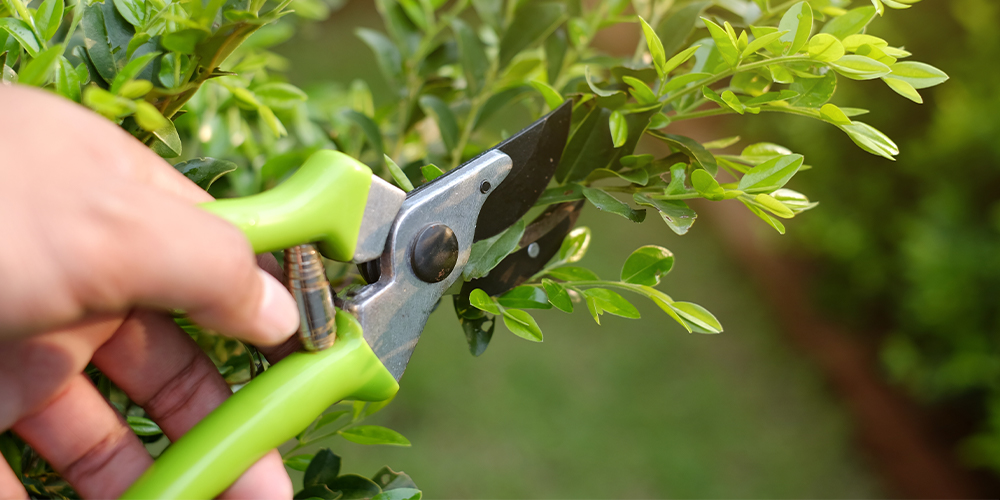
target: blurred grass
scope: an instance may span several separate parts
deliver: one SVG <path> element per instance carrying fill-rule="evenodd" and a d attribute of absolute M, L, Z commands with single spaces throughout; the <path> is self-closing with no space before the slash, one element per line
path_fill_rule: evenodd
<path fill-rule="evenodd" d="M 722 320 L 727 332 L 714 337 L 686 333 L 656 307 L 636 298 L 644 319 L 633 321 L 605 315 L 599 328 L 583 309 L 570 316 L 554 310 L 535 314 L 547 338 L 541 345 L 521 340 L 499 326 L 491 346 L 480 359 L 470 356 L 448 297 L 431 318 L 401 384 L 402 388 L 395 402 L 369 421 L 401 431 L 414 443 L 412 448 L 366 447 L 336 439 L 328 444 L 345 459 L 345 470 L 369 476 L 384 464 L 411 474 L 430 498 L 737 498 L 869 498 L 879 496 L 877 485 L 852 441 L 848 421 L 814 370 L 785 345 L 762 303 L 703 223 L 683 238 L 674 236 L 655 216 L 640 226 L 588 207 L 579 224 L 592 226 L 596 238 L 584 263 L 604 277 L 614 279 L 628 254 L 642 244 L 660 244 L 676 252 L 677 264 L 662 288 L 679 300 L 690 300 L 706 306 Z M 304 86 L 329 80 L 347 83 L 354 78 L 366 78 L 382 104 L 389 101 L 367 48 L 352 36 L 356 26 L 382 28 L 369 2 L 351 2 L 328 22 L 301 30 L 296 38 L 276 50 L 292 62 L 292 82 Z"/>
<path fill-rule="evenodd" d="M 668 293 L 706 305 L 722 319 L 727 331 L 718 337 L 685 333 L 652 304 L 636 301 L 644 317 L 637 321 L 605 316 L 599 328 L 583 310 L 569 316 L 552 310 L 536 314 L 547 338 L 543 344 L 531 344 L 499 328 L 489 349 L 478 359 L 470 356 L 447 299 L 432 317 L 406 373 L 397 400 L 373 420 L 402 432 L 413 442 L 413 448 L 377 448 L 336 442 L 348 470 L 367 475 L 384 464 L 409 472 L 431 497 L 452 498 L 871 498 L 879 492 L 850 440 L 848 423 L 819 380 L 817 373 L 783 344 L 750 287 L 703 227 L 682 239 L 669 234 L 654 219 L 641 226 L 623 225 L 611 215 L 588 211 L 582 219 L 598 235 L 585 263 L 602 276 L 613 277 L 629 251 L 647 242 L 672 247 L 679 261 L 663 287 Z"/>

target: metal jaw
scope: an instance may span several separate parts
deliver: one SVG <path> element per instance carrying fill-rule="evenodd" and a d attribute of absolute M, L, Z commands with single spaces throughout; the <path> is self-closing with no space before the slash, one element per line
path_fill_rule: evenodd
<path fill-rule="evenodd" d="M 425 324 L 438 301 L 455 281 L 459 279 L 468 260 L 475 233 L 477 217 L 487 198 L 513 169 L 512 158 L 494 149 L 461 168 L 449 172 L 432 183 L 410 193 L 392 224 L 380 262 L 380 275 L 377 282 L 362 288 L 337 305 L 355 316 L 362 326 L 365 339 L 383 364 L 397 380 L 402 376 Z M 445 226 L 451 230 L 453 237 L 442 230 L 435 233 L 457 241 L 457 256 L 449 272 L 436 273 L 436 282 L 427 281 L 428 272 L 415 273 L 414 266 L 427 265 L 425 256 L 414 252 L 431 231 L 424 231 L 431 226 Z"/>
<path fill-rule="evenodd" d="M 370 187 L 355 252 L 351 260 L 354 263 L 362 263 L 378 258 L 384 249 L 391 226 L 405 199 L 406 193 L 377 176 L 372 174 L 372 183 Z"/>

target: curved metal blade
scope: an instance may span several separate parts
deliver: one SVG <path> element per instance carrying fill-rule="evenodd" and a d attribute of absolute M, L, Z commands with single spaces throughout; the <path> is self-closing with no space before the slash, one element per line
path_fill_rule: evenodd
<path fill-rule="evenodd" d="M 474 241 L 489 238 L 505 230 L 519 220 L 535 203 L 547 186 L 559 163 L 568 138 L 572 113 L 572 101 L 566 101 L 552 112 L 492 149 L 506 153 L 513 161 L 513 168 L 504 181 L 489 195 L 478 216 Z"/>
<path fill-rule="evenodd" d="M 531 222 L 526 229 L 519 244 L 522 248 L 504 258 L 487 276 L 464 283 L 459 296 L 467 297 L 475 288 L 483 289 L 488 295 L 495 296 L 510 290 L 531 278 L 540 271 L 558 251 L 564 239 L 574 226 L 584 204 L 584 200 L 553 205 Z"/>

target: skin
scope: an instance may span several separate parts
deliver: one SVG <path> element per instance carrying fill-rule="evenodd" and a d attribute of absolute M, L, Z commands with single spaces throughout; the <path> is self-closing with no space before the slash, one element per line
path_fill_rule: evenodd
<path fill-rule="evenodd" d="M 212 363 L 163 310 L 182 309 L 203 326 L 264 347 L 274 360 L 295 347 L 286 341 L 299 323 L 294 301 L 275 278 L 260 268 L 245 237 L 232 225 L 195 207 L 212 198 L 119 127 L 79 106 L 44 91 L 15 86 L 0 87 L 0 302 L 0 430 L 11 429 L 41 454 L 85 498 L 117 498 L 153 461 L 121 417 L 81 372 L 90 361 L 148 412 L 172 441 L 178 438 L 232 394 Z M 223 494 L 223 498 L 292 498 L 292 487 L 279 455 L 273 449 Z M 27 498 L 26 492 L 5 461 L 0 460 L 0 498 Z M 260 264 L 275 270 L 273 259 Z"/>

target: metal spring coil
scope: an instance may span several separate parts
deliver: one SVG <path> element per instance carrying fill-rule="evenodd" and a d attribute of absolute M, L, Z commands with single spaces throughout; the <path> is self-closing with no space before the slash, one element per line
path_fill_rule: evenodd
<path fill-rule="evenodd" d="M 322 258 L 314 245 L 309 244 L 292 247 L 284 251 L 284 267 L 286 279 L 286 286 L 295 299 L 299 309 L 300 321 L 298 334 L 306 351 L 318 351 L 331 347 L 336 339 L 336 311 L 333 301 L 333 293 L 326 274 Z"/>

